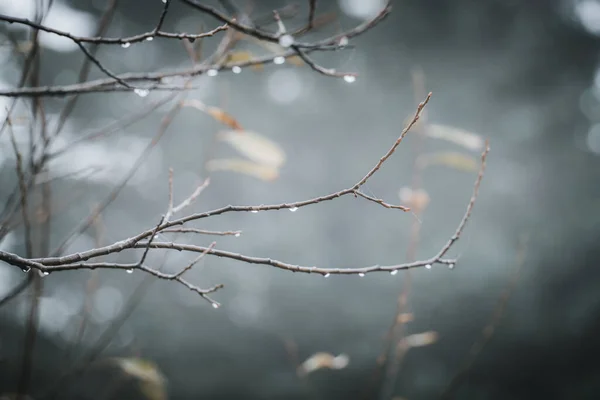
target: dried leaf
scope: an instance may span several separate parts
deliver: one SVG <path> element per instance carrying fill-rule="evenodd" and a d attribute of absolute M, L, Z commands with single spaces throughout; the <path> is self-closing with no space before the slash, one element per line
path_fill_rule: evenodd
<path fill-rule="evenodd" d="M 297 66 L 304 66 L 305 64 L 303 60 L 298 56 L 290 56 L 292 57 L 288 57 L 286 61 L 290 64 Z"/>
<path fill-rule="evenodd" d="M 247 62 L 253 59 L 255 57 L 254 56 L 251 52 L 247 51 L 239 50 L 241 51 L 235 51 L 228 53 L 225 59 L 226 64 L 232 63 L 234 64 Z"/>
<path fill-rule="evenodd" d="M 400 313 L 397 318 L 397 322 L 400 324 L 404 324 L 410 322 L 412 322 L 414 318 L 414 315 L 410 313 Z"/>
<path fill-rule="evenodd" d="M 299 368 L 298 372 L 302 375 L 308 374 L 322 368 L 335 369 L 342 369 L 346 367 L 349 363 L 349 357 L 345 354 L 341 354 L 337 356 L 333 356 L 331 353 L 320 352 L 316 353 L 303 362 Z"/>
<path fill-rule="evenodd" d="M 232 116 L 221 109 L 214 107 L 208 107 L 206 112 L 218 121 L 229 126 L 230 127 L 236 130 L 241 130 L 243 129 L 236 120 Z"/>
<path fill-rule="evenodd" d="M 253 54 L 248 51 L 241 50 L 239 51 L 230 52 L 226 57 L 225 60 L 226 65 L 228 65 L 248 62 L 253 60 L 255 58 Z M 264 64 L 260 63 L 258 64 L 254 64 L 249 67 L 252 69 L 258 71 L 262 71 L 264 68 Z"/>
<path fill-rule="evenodd" d="M 442 139 L 456 144 L 473 151 L 478 151 L 482 150 L 485 142 L 483 138 L 479 135 L 462 129 L 444 125 L 436 124 L 427 124 L 425 131 L 428 137 Z"/>
<path fill-rule="evenodd" d="M 166 380 L 155 364 L 147 360 L 136 358 L 114 358 L 113 360 L 120 368 L 123 372 L 135 378 L 139 381 L 139 385 L 140 389 L 149 400 L 166 400 L 167 398 L 166 390 L 165 386 Z"/>
<path fill-rule="evenodd" d="M 285 162 L 285 154 L 283 150 L 279 145 L 267 138 L 257 133 L 249 131 L 229 131 L 218 134 L 218 139 L 227 142 L 232 146 L 240 153 L 257 163 L 277 169 Z"/>
<path fill-rule="evenodd" d="M 402 187 L 399 191 L 398 195 L 402 203 L 405 204 L 413 210 L 413 211 L 418 212 L 422 211 L 426 208 L 430 201 L 430 198 L 427 192 L 421 189 L 415 191 L 408 187 Z"/>
<path fill-rule="evenodd" d="M 478 161 L 473 157 L 467 156 L 463 154 L 455 152 L 442 152 L 438 153 L 426 154 L 421 156 L 419 162 L 423 162 L 424 166 L 439 165 L 443 165 L 455 169 L 468 172 L 473 172 L 478 170 Z"/>
<path fill-rule="evenodd" d="M 242 159 L 231 158 L 229 159 L 216 159 L 208 161 L 206 166 L 209 171 L 228 171 L 242 173 L 266 181 L 272 181 L 278 178 L 279 174 L 278 169 L 272 166 L 259 164 Z"/>
<path fill-rule="evenodd" d="M 274 57 L 283 55 L 289 50 L 285 48 L 276 43 L 263 41 L 264 40 L 257 40 L 253 37 L 248 36 L 244 35 L 246 39 L 261 46 L 271 53 L 273 53 Z M 240 51 L 238 52 L 232 52 L 233 57 L 231 59 L 229 56 L 225 59 L 229 63 L 236 63 L 243 62 L 251 60 L 254 56 L 250 52 L 246 51 Z M 292 65 L 299 66 L 305 65 L 304 61 L 298 56 L 294 55 L 286 58 L 286 62 Z M 255 67 L 261 69 L 265 68 L 263 64 L 258 64 L 252 67 Z"/>
<path fill-rule="evenodd" d="M 201 111 L 209 115 L 219 122 L 224 124 L 235 130 L 241 130 L 243 129 L 234 117 L 229 114 L 223 110 L 219 108 L 211 106 L 208 106 L 197 100 L 192 99 L 190 100 L 186 100 L 182 102 L 182 107 L 192 107 Z"/>
<path fill-rule="evenodd" d="M 433 331 L 428 331 L 426 332 L 409 335 L 402 340 L 404 345 L 408 347 L 421 347 L 430 345 L 438 341 L 439 336 L 437 332 Z"/>

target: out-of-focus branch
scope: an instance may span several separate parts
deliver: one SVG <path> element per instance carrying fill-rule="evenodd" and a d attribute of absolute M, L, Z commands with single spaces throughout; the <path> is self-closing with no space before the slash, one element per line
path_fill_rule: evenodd
<path fill-rule="evenodd" d="M 510 298 L 519 280 L 521 270 L 525 262 L 527 249 L 526 238 L 522 238 L 520 242 L 516 257 L 516 268 L 513 273 L 509 282 L 499 299 L 493 311 L 489 321 L 482 330 L 479 337 L 472 345 L 464 359 L 462 361 L 458 370 L 439 397 L 443 400 L 452 398 L 459 386 L 463 383 L 465 378 L 481 353 L 492 338 L 503 317 Z"/>

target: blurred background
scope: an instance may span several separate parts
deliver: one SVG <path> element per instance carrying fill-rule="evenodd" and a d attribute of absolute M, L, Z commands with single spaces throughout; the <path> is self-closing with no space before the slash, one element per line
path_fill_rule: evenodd
<path fill-rule="evenodd" d="M 350 40 L 348 49 L 314 55 L 321 66 L 359 74 L 355 82 L 323 76 L 298 63 L 284 62 L 197 77 L 187 97 L 226 111 L 243 127 L 277 143 L 286 155 L 275 179 L 207 168 L 207 160 L 236 158 L 235 149 L 214 136 L 228 127 L 194 108 L 183 108 L 139 169 L 94 225 L 71 243 L 65 255 L 120 240 L 155 226 L 168 207 L 168 168 L 173 168 L 174 202 L 179 203 L 210 175 L 210 184 L 187 212 L 206 211 L 226 205 L 257 205 L 299 201 L 341 190 L 354 184 L 385 154 L 428 91 L 433 93 L 423 121 L 364 188 L 366 193 L 394 204 L 411 202 L 416 211 L 405 213 L 350 196 L 296 210 L 226 214 L 192 223 L 193 228 L 243 232 L 238 236 L 182 236 L 177 241 L 205 246 L 215 240 L 218 248 L 250 256 L 266 257 L 300 265 L 339 268 L 394 264 L 434 256 L 455 231 L 470 199 L 484 139 L 491 141 L 488 167 L 471 220 L 449 255 L 461 257 L 453 270 L 441 265 L 412 271 L 405 335 L 428 333 L 431 342 L 412 348 L 396 361 L 397 373 L 390 379 L 378 364 L 407 274 L 376 273 L 363 277 L 306 275 L 207 256 L 185 276 L 200 287 L 225 284 L 213 297 L 222 305 L 217 309 L 181 285 L 122 271 L 80 271 L 55 273 L 44 278 L 31 395 L 42 399 L 76 358 L 97 347 L 99 338 L 110 338 L 97 360 L 144 358 L 143 371 L 162 374 L 169 399 L 322 399 L 374 398 L 437 399 L 451 385 L 450 399 L 595 399 L 600 389 L 600 369 L 593 354 L 600 354 L 600 273 L 596 265 L 600 250 L 600 2 L 593 0 L 531 1 L 461 0 L 449 1 L 393 1 L 393 14 L 366 34 Z M 154 90 L 148 94 L 125 92 L 83 95 L 51 150 L 57 151 L 98 129 L 101 133 L 52 160 L 44 177 L 52 181 L 53 215 L 50 248 L 54 248 L 128 173 L 153 137 L 173 103 L 162 105 L 139 121 L 110 133 L 103 128 L 170 95 Z M 192 66 L 182 41 L 158 39 L 126 46 L 101 46 L 97 57 L 115 73 L 165 71 Z M 14 392 L 20 369 L 29 296 L 23 295 L 0 308 L 0 392 Z M 72 41 L 43 33 L 40 85 L 63 85 L 76 82 L 83 55 Z M 305 39 L 314 40 L 342 32 L 376 15 L 385 4 L 383 0 L 318 1 L 317 11 L 325 23 Z M 55 0 L 44 24 L 82 36 L 93 36 L 107 1 Z M 119 1 L 106 36 L 127 36 L 149 31 L 155 26 L 163 6 L 162 1 Z M 98 366 L 74 382 L 62 385 L 58 399 L 158 398 L 143 393 L 123 395 L 113 389 L 114 376 Z M 219 22 L 174 1 L 164 26 L 165 31 L 194 33 L 219 26 Z M 5 201 L 16 182 L 15 160 L 8 134 L 0 138 L 0 200 Z M 1 49 L 0 88 L 16 87 L 22 65 L 7 39 Z M 152 249 L 147 262 L 177 272 L 196 255 Z M 285 1 L 229 2 L 259 18 L 293 3 Z M 339 357 L 333 365 L 299 377 L 299 364 L 321 351 Z M 0 0 L 1 14 L 33 18 L 34 1 Z M 24 279 L 22 271 L 0 263 L 0 297 Z M 19 226 L 0 242 L 1 250 L 24 254 L 23 231 Z M 16 24 L 1 23 L 1 38 L 14 37 L 25 46 L 28 30 Z M 14 114 L 24 119 L 14 127 L 18 143 L 26 145 L 28 108 L 23 103 Z M 295 17 L 283 18 L 288 27 L 304 25 L 309 2 L 296 1 Z M 56 96 L 44 100 L 48 120 L 54 124 L 65 100 Z M 239 54 L 267 55 L 270 50 L 244 40 L 236 49 Z M 202 41 L 202 56 L 211 54 L 222 35 Z M 119 261 L 134 262 L 140 253 L 120 254 Z M 0 96 L 2 119 L 12 99 Z M 102 333 L 119 319 L 124 321 L 105 337 Z M 90 79 L 105 77 L 93 67 Z M 120 318 L 135 302 L 136 306 L 127 318 Z M 225 11 L 220 1 L 205 2 Z M 479 353 L 482 336 L 490 339 Z"/>

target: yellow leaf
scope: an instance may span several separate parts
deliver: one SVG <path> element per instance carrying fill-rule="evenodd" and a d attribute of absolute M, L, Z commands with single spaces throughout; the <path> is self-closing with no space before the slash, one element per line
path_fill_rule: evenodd
<path fill-rule="evenodd" d="M 228 131 L 218 134 L 218 139 L 226 142 L 236 149 L 240 153 L 255 162 L 263 165 L 272 167 L 276 169 L 280 167 L 284 163 L 286 158 L 285 153 L 281 147 L 271 140 L 257 133 L 249 131 Z"/>
<path fill-rule="evenodd" d="M 437 332 L 433 331 L 426 332 L 415 334 L 410 335 L 402 339 L 404 345 L 410 347 L 421 347 L 430 345 L 438 341 L 439 336 Z"/>
<path fill-rule="evenodd" d="M 252 61 L 254 59 L 254 55 L 248 51 L 241 50 L 228 53 L 225 58 L 225 62 L 227 66 L 234 64 L 244 63 Z M 261 72 L 264 68 L 264 64 L 260 63 L 258 64 L 254 64 L 250 66 L 250 68 Z"/>
<path fill-rule="evenodd" d="M 229 64 L 230 63 L 234 64 L 247 62 L 253 59 L 254 57 L 252 53 L 248 51 L 235 51 L 228 53 L 225 59 L 225 62 Z"/>
<path fill-rule="evenodd" d="M 235 119 L 235 118 L 221 109 L 214 107 L 208 107 L 206 112 L 218 121 L 229 126 L 230 127 L 236 130 L 241 130 L 243 129 Z"/>
<path fill-rule="evenodd" d="M 478 151 L 482 150 L 485 142 L 483 138 L 479 135 L 459 128 L 437 124 L 427 124 L 425 128 L 425 132 L 427 136 L 434 138 L 442 139 L 464 147 L 473 151 Z"/>
<path fill-rule="evenodd" d="M 139 381 L 139 388 L 149 400 L 166 400 L 167 398 L 166 390 L 165 386 L 166 380 L 155 364 L 147 360 L 136 358 L 114 358 L 113 360 L 120 368 L 126 374 L 135 378 Z"/>
<path fill-rule="evenodd" d="M 426 154 L 421 156 L 419 162 L 422 162 L 424 166 L 438 165 L 442 165 L 463 171 L 470 172 L 478 170 L 478 163 L 475 158 L 455 152 L 441 152 L 437 153 Z"/>
<path fill-rule="evenodd" d="M 337 356 L 333 356 L 331 353 L 320 352 L 316 353 L 303 362 L 298 369 L 299 374 L 304 375 L 308 374 L 319 369 L 325 368 L 332 369 L 342 369 L 346 367 L 349 363 L 349 357 L 345 354 L 341 354 Z"/>
<path fill-rule="evenodd" d="M 279 174 L 278 169 L 272 166 L 259 164 L 242 159 L 232 158 L 230 159 L 216 159 L 208 161 L 206 166 L 209 171 L 228 171 L 242 173 L 266 181 L 272 181 L 278 178 Z"/>
<path fill-rule="evenodd" d="M 413 314 L 409 313 L 402 313 L 398 315 L 397 319 L 397 323 L 402 324 L 409 323 L 407 322 L 412 322 L 414 318 Z"/>
<path fill-rule="evenodd" d="M 209 115 L 219 122 L 224 124 L 235 130 L 241 130 L 243 129 L 234 117 L 229 114 L 223 110 L 219 108 L 211 106 L 208 106 L 199 101 L 195 99 L 186 100 L 181 103 L 183 107 L 191 107 L 199 110 Z"/>
<path fill-rule="evenodd" d="M 287 58 L 287 62 L 290 64 L 297 66 L 301 66 L 305 65 L 304 61 L 298 56 L 292 56 Z"/>
<path fill-rule="evenodd" d="M 427 206 L 430 201 L 430 198 L 427 192 L 421 189 L 413 190 L 409 187 L 403 187 L 399 190 L 398 195 L 402 203 L 406 205 L 416 212 L 423 211 Z"/>

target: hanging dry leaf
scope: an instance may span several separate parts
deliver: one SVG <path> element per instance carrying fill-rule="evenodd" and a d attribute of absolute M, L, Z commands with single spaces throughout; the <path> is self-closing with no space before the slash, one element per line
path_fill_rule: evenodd
<path fill-rule="evenodd" d="M 208 106 L 197 100 L 192 99 L 190 100 L 186 100 L 181 103 L 183 107 L 192 107 L 201 111 L 209 115 L 219 122 L 224 124 L 235 130 L 239 131 L 243 129 L 234 117 L 229 114 L 223 110 L 219 108 L 211 106 Z"/>
<path fill-rule="evenodd" d="M 298 56 L 292 56 L 287 58 L 287 62 L 290 64 L 297 66 L 304 66 L 305 64 L 303 60 Z"/>
<path fill-rule="evenodd" d="M 113 360 L 120 368 L 126 374 L 135 378 L 139 381 L 139 388 L 149 400 L 167 400 L 166 387 L 165 389 L 166 380 L 155 364 L 147 360 L 136 358 L 114 358 Z"/>
<path fill-rule="evenodd" d="M 285 48 L 276 43 L 261 40 L 257 40 L 253 37 L 245 35 L 248 40 L 259 45 L 264 48 L 269 52 L 273 53 L 273 57 L 282 56 L 289 50 Z M 253 56 L 250 52 L 246 51 L 240 51 L 238 52 L 232 52 L 233 56 L 230 60 L 229 56 L 226 60 L 229 63 L 234 63 L 243 62 L 251 60 Z M 299 66 L 305 65 L 304 61 L 298 56 L 294 55 L 286 58 L 286 62 L 292 65 Z M 265 66 L 262 64 L 257 64 L 255 67 L 262 69 Z"/>
<path fill-rule="evenodd" d="M 419 157 L 419 161 L 423 166 L 442 165 L 455 169 L 467 172 L 473 172 L 478 170 L 478 161 L 473 157 L 467 156 L 463 154 L 455 152 L 441 152 L 437 153 L 432 153 L 423 155 Z"/>
<path fill-rule="evenodd" d="M 437 332 L 433 331 L 426 332 L 410 335 L 402 339 L 403 344 L 408 347 L 421 347 L 430 345 L 437 342 L 439 336 Z"/>
<path fill-rule="evenodd" d="M 218 134 L 217 138 L 228 143 L 240 153 L 257 163 L 277 169 L 285 162 L 285 154 L 282 148 L 277 144 L 271 140 L 257 133 L 249 131 L 228 131 Z"/>
<path fill-rule="evenodd" d="M 397 322 L 400 324 L 404 324 L 410 322 L 412 322 L 414 318 L 414 315 L 411 313 L 400 313 L 397 318 Z"/>
<path fill-rule="evenodd" d="M 226 66 L 228 66 L 240 63 L 245 63 L 251 61 L 255 58 L 251 52 L 247 51 L 239 50 L 241 51 L 234 51 L 229 53 L 225 58 L 225 62 Z M 262 71 L 264 68 L 264 64 L 260 63 L 258 64 L 251 64 L 250 68 L 257 71 Z"/>
<path fill-rule="evenodd" d="M 251 52 L 247 51 L 241 50 L 239 51 L 233 51 L 227 54 L 225 58 L 225 63 L 229 64 L 230 63 L 234 64 L 247 62 L 253 59 L 255 57 L 254 56 Z"/>
<path fill-rule="evenodd" d="M 272 181 L 278 178 L 279 174 L 278 169 L 272 166 L 259 164 L 242 159 L 234 158 L 228 159 L 216 159 L 208 161 L 206 167 L 210 171 L 228 171 L 242 173 L 266 181 Z"/>
<path fill-rule="evenodd" d="M 421 189 L 416 190 L 416 191 L 409 187 L 402 187 L 398 193 L 400 199 L 402 203 L 407 205 L 412 210 L 415 212 L 420 212 L 424 210 L 430 202 L 430 198 L 427 192 Z"/>
<path fill-rule="evenodd" d="M 462 129 L 444 125 L 436 124 L 427 124 L 425 131 L 428 137 L 442 139 L 456 144 L 473 151 L 478 151 L 482 150 L 485 142 L 483 138 L 479 135 Z"/>
<path fill-rule="evenodd" d="M 305 375 L 315 371 L 319 369 L 325 368 L 332 369 L 342 369 L 346 367 L 349 363 L 349 357 L 345 354 L 341 354 L 337 356 L 333 356 L 331 353 L 320 352 L 316 353 L 303 362 L 298 369 L 298 373 L 301 375 Z"/>

